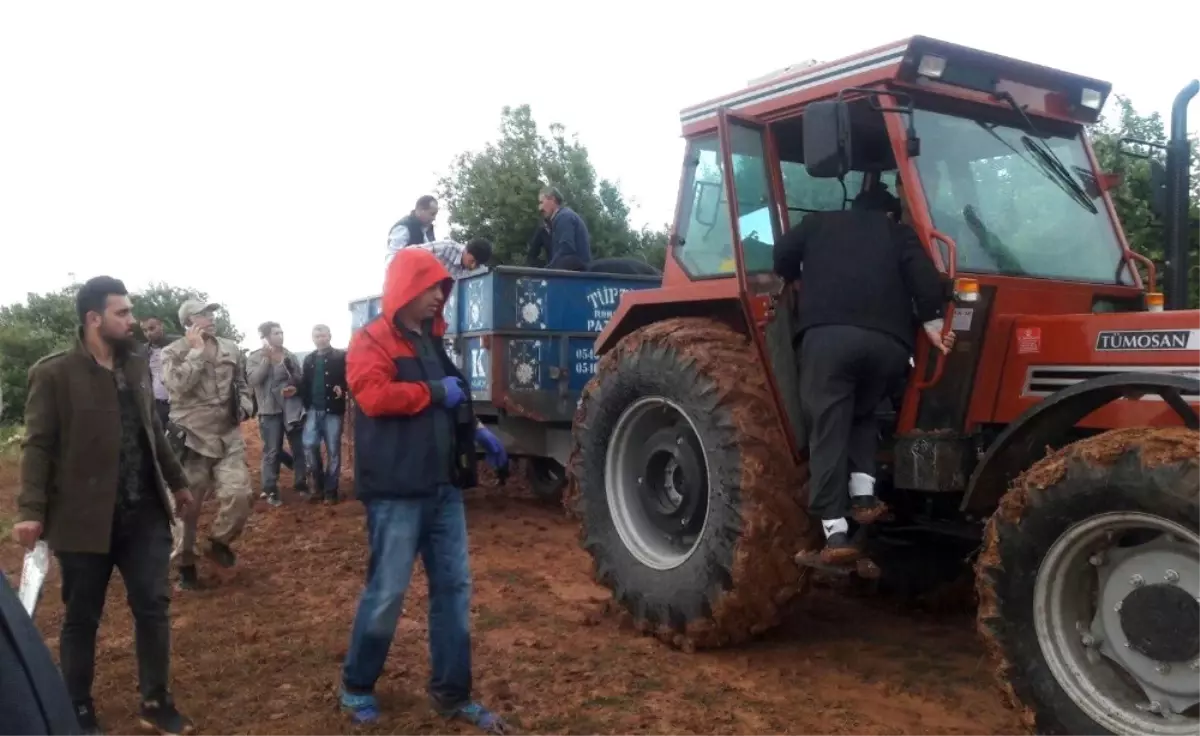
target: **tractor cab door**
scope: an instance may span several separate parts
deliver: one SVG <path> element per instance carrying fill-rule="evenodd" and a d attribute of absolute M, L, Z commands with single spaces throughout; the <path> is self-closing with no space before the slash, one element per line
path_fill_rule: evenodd
<path fill-rule="evenodd" d="M 766 368 L 767 378 L 777 404 L 783 407 L 787 417 L 785 425 L 795 448 L 804 447 L 804 437 L 798 393 L 798 365 L 791 345 L 795 312 L 791 301 L 792 293 L 781 295 L 783 282 L 773 271 L 775 244 L 782 235 L 782 211 L 779 203 L 782 181 L 775 144 L 770 128 L 760 121 L 721 110 L 718 114 L 718 129 L 732 234 L 733 258 L 739 285 L 739 293 L 752 338 Z"/>

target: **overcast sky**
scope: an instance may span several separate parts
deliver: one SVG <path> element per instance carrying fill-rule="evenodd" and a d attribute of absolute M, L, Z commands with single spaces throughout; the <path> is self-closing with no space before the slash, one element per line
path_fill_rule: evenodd
<path fill-rule="evenodd" d="M 309 329 L 316 321 L 331 324 L 336 346 L 348 341 L 348 301 L 380 289 L 387 228 L 433 185 L 455 155 L 494 138 L 502 106 L 529 103 L 539 124 L 562 123 L 588 146 L 600 175 L 618 180 L 634 207 L 635 224 L 663 225 L 672 215 L 682 151 L 677 113 L 684 107 L 742 87 L 754 77 L 808 58 L 829 61 L 917 33 L 1109 80 L 1141 110 L 1167 112 L 1177 91 L 1200 72 L 1194 36 L 1200 26 L 1200 4 L 1180 3 L 1169 22 L 1148 22 L 1075 4 L 1010 0 L 1002 3 L 920 2 L 653 2 L 309 3 L 303 2 L 107 3 L 12 2 L 0 7 L 0 304 L 103 273 L 122 278 L 134 290 L 153 280 L 204 290 L 228 306 L 248 345 L 257 343 L 253 327 L 268 318 L 281 322 L 293 350 L 310 349 Z M 1199 101 L 1191 109 L 1192 129 L 1200 119 Z"/>

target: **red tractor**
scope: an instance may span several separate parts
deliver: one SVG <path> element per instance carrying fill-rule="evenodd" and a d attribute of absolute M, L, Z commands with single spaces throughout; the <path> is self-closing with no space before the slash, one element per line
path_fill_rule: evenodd
<path fill-rule="evenodd" d="M 1165 168 L 1154 161 L 1157 208 L 1167 224 L 1167 308 L 1151 261 L 1130 250 L 1108 195 L 1118 177 L 1101 171 L 1083 128 L 1097 120 L 1111 86 L 1104 82 L 923 37 L 916 37 L 836 62 L 792 70 L 681 113 L 687 145 L 675 221 L 662 287 L 626 293 L 594 347 L 602 359 L 576 410 L 567 507 L 579 517 L 597 578 L 645 631 L 684 649 L 737 644 L 777 624 L 790 601 L 805 591 L 813 570 L 794 563 L 796 551 L 819 545 L 819 526 L 806 518 L 806 447 L 792 337 L 796 293 L 772 274 L 772 245 L 807 212 L 842 208 L 862 189 L 882 181 L 901 197 L 906 214 L 949 284 L 946 326 L 958 335 L 948 356 L 919 339 L 907 384 L 877 411 L 882 442 L 877 487 L 894 516 L 862 539 L 870 561 L 852 573 L 915 589 L 964 572 L 963 559 L 974 559 L 980 633 L 997 658 L 1004 687 L 1041 733 L 1197 733 L 1200 696 L 1200 434 L 1200 313 L 1186 308 L 1189 174 L 1186 107 L 1200 86 L 1194 81 L 1176 98 Z"/>

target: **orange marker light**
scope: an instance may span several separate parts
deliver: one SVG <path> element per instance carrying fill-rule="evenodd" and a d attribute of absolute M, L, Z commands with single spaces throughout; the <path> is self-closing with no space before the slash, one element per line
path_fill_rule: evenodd
<path fill-rule="evenodd" d="M 969 278 L 957 278 L 955 281 L 955 296 L 957 301 L 968 303 L 977 302 L 979 297 L 979 284 L 975 279 Z"/>
<path fill-rule="evenodd" d="M 1160 292 L 1147 292 L 1145 296 L 1146 307 L 1148 312 L 1160 312 L 1164 311 L 1164 295 Z"/>

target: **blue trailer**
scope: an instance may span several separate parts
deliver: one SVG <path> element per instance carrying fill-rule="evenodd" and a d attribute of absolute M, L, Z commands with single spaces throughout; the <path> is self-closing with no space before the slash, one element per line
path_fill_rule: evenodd
<path fill-rule="evenodd" d="M 513 458 L 525 458 L 532 489 L 540 498 L 557 499 L 565 483 L 565 467 L 571 444 L 571 425 L 582 390 L 595 372 L 594 340 L 611 317 L 625 291 L 659 287 L 661 279 L 655 276 L 579 272 L 500 266 L 457 282 L 444 309 L 448 325 L 447 350 L 468 379 L 478 415 L 496 434 Z M 352 333 L 380 314 L 380 298 L 376 296 L 350 302 Z"/>

